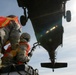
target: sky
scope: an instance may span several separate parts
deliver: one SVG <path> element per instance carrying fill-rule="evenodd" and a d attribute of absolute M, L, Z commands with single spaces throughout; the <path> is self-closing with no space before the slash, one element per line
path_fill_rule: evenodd
<path fill-rule="evenodd" d="M 55 69 L 55 72 L 52 72 L 52 69 L 44 68 L 43 69 L 40 65 L 41 62 L 50 62 L 48 54 L 45 49 L 40 46 L 35 49 L 35 52 L 34 52 L 32 57 L 29 63 L 28 64 L 32 66 L 33 66 L 34 70 L 35 68 L 39 69 L 39 75 L 72 75 L 76 74 L 76 0 L 69 0 L 66 4 L 66 10 L 70 10 L 71 11 L 71 15 L 72 19 L 71 22 L 66 22 L 66 19 L 63 18 L 63 25 L 64 29 L 63 40 L 63 47 L 58 46 L 60 47 L 57 48 L 57 52 L 56 59 L 57 57 L 56 61 L 59 62 L 66 62 L 68 63 L 68 67 L 67 68 Z M 17 4 L 17 1 L 15 0 L 0 0 L 0 16 L 7 16 L 11 14 L 16 15 L 20 18 L 20 17 L 23 13 L 23 12 L 22 8 L 19 8 Z M 27 26 L 22 27 L 22 32 L 28 32 L 31 36 L 31 41 L 29 43 L 32 48 L 33 44 L 33 43 L 37 42 L 36 38 L 35 37 L 32 25 L 30 20 L 29 19 L 26 25 Z"/>

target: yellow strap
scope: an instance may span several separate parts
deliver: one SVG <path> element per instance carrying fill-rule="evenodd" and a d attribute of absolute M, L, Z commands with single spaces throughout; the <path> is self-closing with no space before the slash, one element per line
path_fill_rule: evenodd
<path fill-rule="evenodd" d="M 8 18 L 2 25 L 2 27 L 6 25 L 10 20 Z"/>
<path fill-rule="evenodd" d="M 7 18 L 7 19 L 2 25 L 3 28 L 10 20 L 14 20 L 14 18 Z"/>
<path fill-rule="evenodd" d="M 7 23 L 11 20 L 14 20 L 18 26 L 20 26 L 20 24 L 16 21 L 15 20 L 15 18 L 8 18 L 7 16 L 7 19 L 2 25 L 3 28 L 6 24 L 9 24 Z"/>
<path fill-rule="evenodd" d="M 16 20 L 13 18 L 6 18 L 9 20 Z"/>

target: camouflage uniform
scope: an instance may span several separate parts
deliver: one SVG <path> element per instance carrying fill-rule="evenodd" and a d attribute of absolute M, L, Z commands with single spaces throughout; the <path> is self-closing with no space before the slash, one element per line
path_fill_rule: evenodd
<path fill-rule="evenodd" d="M 8 47 L 7 50 L 6 49 L 3 57 L 2 60 L 2 64 L 4 65 L 8 65 L 14 63 L 21 64 L 29 61 L 30 59 L 30 57 L 28 56 L 30 48 L 30 44 L 29 46 L 28 42 L 30 39 L 30 35 L 26 33 L 23 33 L 20 38 L 20 41 L 17 49 L 16 54 L 15 53 L 13 58 L 12 59 L 10 54 L 11 50 L 11 46 Z"/>
<path fill-rule="evenodd" d="M 11 45 L 11 49 L 14 50 L 15 50 L 17 45 L 19 42 L 21 30 L 21 28 L 20 24 L 18 25 L 19 24 L 14 21 L 16 20 L 10 20 L 9 24 L 7 26 L 0 28 L 0 54 L 2 52 L 2 48 L 5 46 L 8 41 L 9 41 Z M 15 17 L 10 17 L 12 18 L 16 17 L 14 16 Z"/>
<path fill-rule="evenodd" d="M 1 52 L 5 52 L 3 51 L 4 47 L 7 43 L 9 41 L 10 44 L 11 44 L 11 50 L 13 50 L 14 51 L 16 49 L 20 39 L 21 27 L 20 23 L 18 22 L 18 17 L 15 16 L 13 15 L 10 15 L 11 16 L 5 17 L 5 18 L 10 18 L 9 21 L 8 25 L 1 28 L 1 27 L 0 27 L 0 54 L 1 54 Z M 14 18 L 16 18 L 16 22 Z M 2 26 L 0 25 L 0 26 Z M 1 20 L 0 20 L 1 21 Z M 5 22 L 6 23 L 6 22 Z M 4 23 L 3 23 L 4 24 Z M 1 57 L 0 58 L 1 58 Z"/>

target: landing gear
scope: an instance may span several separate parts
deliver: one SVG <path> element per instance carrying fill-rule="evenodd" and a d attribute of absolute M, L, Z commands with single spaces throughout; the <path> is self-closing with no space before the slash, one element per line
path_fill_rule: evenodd
<path fill-rule="evenodd" d="M 71 21 L 71 12 L 68 10 L 66 13 L 66 21 L 69 22 Z"/>
<path fill-rule="evenodd" d="M 20 21 L 23 27 L 24 25 L 25 27 L 27 20 L 26 16 L 22 15 L 20 18 Z"/>
<path fill-rule="evenodd" d="M 66 18 L 66 21 L 69 22 L 71 21 L 71 11 L 70 10 L 66 11 L 65 7 L 67 6 L 65 6 L 66 2 L 64 1 L 62 5 L 62 10 L 64 18 Z"/>
<path fill-rule="evenodd" d="M 68 9 L 68 11 L 64 12 L 64 17 L 68 23 L 69 22 L 71 21 L 71 13 Z"/>
<path fill-rule="evenodd" d="M 25 26 L 28 19 L 28 17 L 26 11 L 26 7 L 22 7 L 24 11 L 24 15 L 23 15 L 20 17 L 20 21 L 23 27 L 24 26 Z"/>

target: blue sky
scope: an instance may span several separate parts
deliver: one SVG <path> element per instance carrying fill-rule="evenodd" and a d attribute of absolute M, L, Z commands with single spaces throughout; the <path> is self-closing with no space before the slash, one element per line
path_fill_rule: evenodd
<path fill-rule="evenodd" d="M 40 65 L 41 62 L 45 62 L 49 61 L 48 52 L 47 54 L 46 50 L 44 50 L 41 46 L 36 48 L 36 49 L 29 63 L 27 63 L 35 68 L 38 68 L 39 70 L 39 74 L 42 75 L 72 75 L 76 74 L 76 0 L 71 0 L 69 1 L 68 1 L 66 6 L 66 10 L 71 10 L 72 16 L 72 21 L 70 22 L 66 22 L 66 21 L 63 17 L 63 25 L 64 29 L 63 40 L 63 47 L 58 47 L 57 50 L 57 57 L 56 61 L 61 62 L 66 62 L 68 63 L 68 67 L 66 68 L 59 69 L 55 69 L 55 73 L 54 71 L 53 73 L 51 69 L 44 68 L 43 69 Z M 23 14 L 23 10 L 22 9 L 18 7 L 16 0 L 0 0 L 0 16 L 6 16 L 11 14 L 16 15 L 19 17 Z M 32 48 L 33 43 L 37 42 L 36 41 L 36 40 L 32 26 L 31 22 L 30 21 L 29 19 L 25 27 L 22 27 L 23 31 L 22 29 L 22 32 L 28 32 L 31 36 L 31 41 L 29 42 Z"/>

